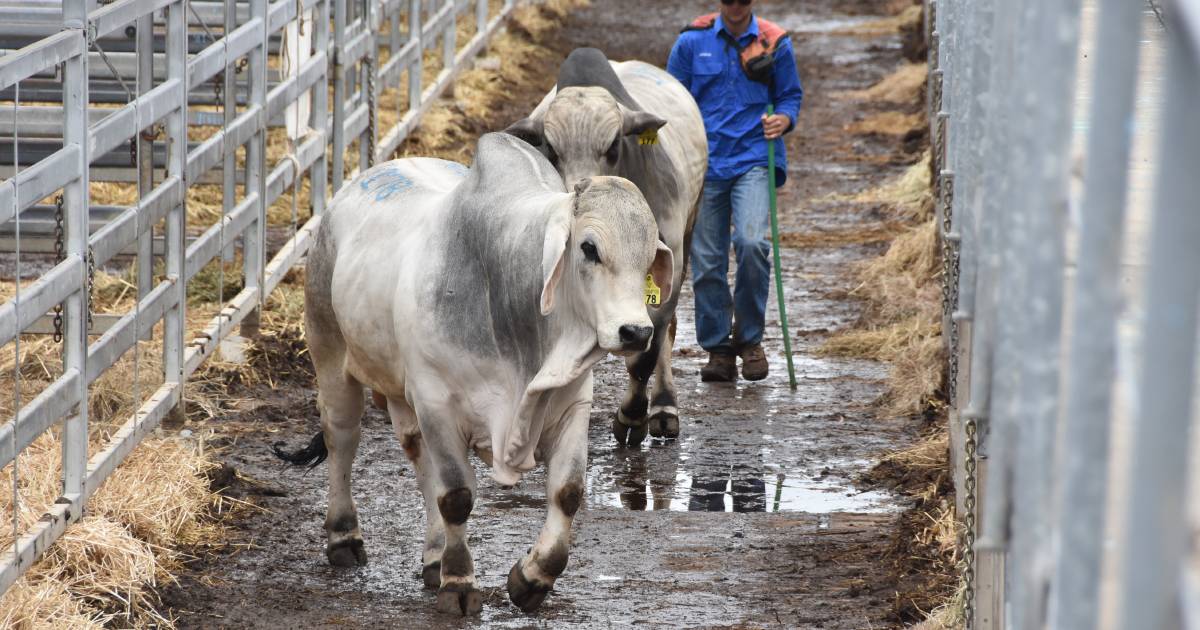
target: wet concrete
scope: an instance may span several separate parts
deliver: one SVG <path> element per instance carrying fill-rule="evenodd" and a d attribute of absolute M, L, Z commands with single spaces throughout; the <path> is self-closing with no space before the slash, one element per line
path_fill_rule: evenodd
<path fill-rule="evenodd" d="M 276 361 L 296 360 L 295 368 L 272 389 L 232 387 L 230 396 L 244 402 L 205 426 L 215 430 L 224 461 L 253 483 L 227 475 L 216 483 L 263 508 L 233 519 L 229 549 L 193 564 L 178 586 L 162 592 L 183 627 L 455 627 L 459 626 L 603 628 L 636 624 L 680 627 L 895 628 L 892 535 L 905 500 L 886 491 L 856 487 L 855 480 L 883 455 L 916 439 L 917 420 L 880 417 L 872 403 L 884 393 L 888 366 L 872 361 L 823 358 L 816 353 L 831 333 L 855 323 L 862 307 L 845 295 L 853 288 L 852 264 L 882 253 L 879 245 L 839 245 L 784 250 L 783 266 L 799 388 L 789 391 L 774 299 L 767 310 L 771 377 L 759 383 L 711 384 L 699 382 L 698 369 L 706 358 L 694 340 L 690 287 L 685 287 L 674 367 L 683 421 L 680 440 L 617 448 L 609 427 L 626 382 L 622 363 L 612 358 L 598 366 L 589 445 L 586 508 L 577 516 L 570 565 L 541 610 L 528 616 L 509 604 L 503 586 L 509 568 L 535 539 L 544 516 L 543 476 L 536 470 L 514 489 L 499 489 L 479 463 L 479 496 L 468 526 L 478 577 L 486 595 L 481 619 L 465 621 L 436 614 L 431 593 L 421 589 L 422 503 L 412 471 L 382 412 L 369 410 L 353 482 L 370 564 L 358 570 L 334 570 L 324 559 L 325 470 L 305 472 L 284 468 L 267 453 L 270 443 L 300 444 L 316 430 L 318 421 L 307 358 L 296 354 L 297 344 L 275 344 Z M 791 182 L 780 195 L 783 231 L 872 227 L 888 219 L 880 207 L 831 200 L 881 183 L 913 159 L 894 138 L 847 136 L 843 128 L 875 107 L 839 99 L 833 92 L 870 86 L 901 62 L 899 38 L 830 35 L 883 8 L 885 2 L 822 0 L 814 2 L 771 2 L 763 11 L 791 28 L 807 96 L 800 128 L 789 140 Z M 573 17 L 555 46 L 600 45 L 615 59 L 639 57 L 662 65 L 678 27 L 715 5 L 710 2 L 618 2 L 599 2 Z"/>

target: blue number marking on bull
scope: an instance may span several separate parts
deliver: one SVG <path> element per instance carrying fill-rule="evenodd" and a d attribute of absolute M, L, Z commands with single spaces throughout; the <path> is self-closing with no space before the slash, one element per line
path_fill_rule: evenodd
<path fill-rule="evenodd" d="M 364 191 L 374 191 L 376 201 L 383 201 L 398 193 L 403 193 L 413 188 L 414 181 L 395 168 L 388 168 L 371 174 L 364 178 L 360 185 Z"/>
<path fill-rule="evenodd" d="M 467 166 L 457 162 L 448 161 L 444 163 L 446 167 L 451 171 L 457 174 L 465 174 L 470 170 Z"/>

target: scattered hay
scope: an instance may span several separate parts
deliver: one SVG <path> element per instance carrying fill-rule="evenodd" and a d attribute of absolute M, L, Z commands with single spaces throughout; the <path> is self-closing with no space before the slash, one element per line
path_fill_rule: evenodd
<path fill-rule="evenodd" d="M 833 35 L 848 35 L 866 37 L 873 37 L 896 34 L 919 27 L 923 24 L 923 10 L 921 5 L 913 5 L 905 8 L 895 15 L 873 20 L 847 28 L 833 31 Z"/>
<path fill-rule="evenodd" d="M 423 118 L 418 129 L 397 151 L 399 157 L 416 156 L 437 157 L 467 163 L 473 155 L 475 141 L 482 133 L 505 125 L 528 112 L 509 114 L 514 93 L 520 91 L 545 92 L 553 86 L 560 54 L 545 44 L 574 8 L 585 5 L 588 0 L 550 0 L 543 4 L 519 7 L 512 15 L 506 32 L 493 39 L 488 48 L 489 55 L 473 68 L 461 74 L 454 84 L 455 99 L 444 99 L 429 110 Z"/>
<path fill-rule="evenodd" d="M 916 222 L 928 220 L 933 217 L 933 198 L 929 183 L 931 153 L 926 149 L 920 160 L 913 164 L 902 174 L 879 187 L 862 192 L 849 198 L 849 201 L 885 204 L 891 207 L 896 215 L 901 219 Z"/>
<path fill-rule="evenodd" d="M 940 333 L 940 319 L 933 319 L 922 313 L 902 321 L 864 330 L 852 330 L 833 337 L 818 351 L 825 356 L 845 356 L 883 361 L 890 364 L 889 389 L 881 400 L 885 413 L 897 415 L 913 415 L 940 404 L 940 388 L 942 381 L 942 363 L 944 358 Z"/>
<path fill-rule="evenodd" d="M 203 473 L 213 467 L 196 445 L 176 440 L 152 438 L 145 441 L 97 492 L 88 504 L 88 516 L 71 526 L 37 563 L 0 599 L 0 627 L 171 627 L 173 622 L 158 612 L 151 587 L 171 577 L 169 571 L 179 563 L 178 553 L 169 550 L 180 545 L 201 545 L 217 541 L 220 532 L 208 516 L 216 500 Z M 58 496 L 61 471 L 61 441 L 56 431 L 40 436 L 18 459 L 18 485 L 20 502 L 16 513 L 23 527 L 31 526 Z M 0 512 L 13 513 L 12 495 L 0 495 Z M 13 466 L 0 470 L 0 483 L 12 487 Z M 0 547 L 12 544 L 11 529 L 0 532 Z M 100 440 L 92 439 L 92 451 L 101 446 Z"/>
<path fill-rule="evenodd" d="M 784 232 L 780 234 L 780 244 L 785 247 L 808 248 L 835 247 L 885 242 L 893 238 L 904 229 L 902 225 L 895 223 L 885 223 L 856 227 L 848 229 L 824 230 L 812 230 L 804 232 Z"/>
<path fill-rule="evenodd" d="M 923 97 L 927 78 L 927 65 L 923 63 L 906 63 L 894 72 L 869 88 L 861 90 L 853 90 L 836 93 L 836 97 L 865 101 L 895 103 L 909 105 L 919 103 Z"/>
<path fill-rule="evenodd" d="M 888 111 L 869 116 L 861 121 L 857 121 L 846 126 L 844 130 L 849 133 L 861 135 L 873 134 L 903 137 L 920 131 L 926 124 L 925 115 L 918 113 L 910 114 L 894 111 Z"/>

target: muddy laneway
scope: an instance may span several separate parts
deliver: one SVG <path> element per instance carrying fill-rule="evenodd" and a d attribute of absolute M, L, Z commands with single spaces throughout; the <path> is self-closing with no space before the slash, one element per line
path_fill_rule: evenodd
<path fill-rule="evenodd" d="M 880 254 L 885 244 L 865 238 L 831 238 L 784 250 L 784 269 L 799 389 L 789 392 L 775 303 L 769 305 L 767 346 L 772 375 L 763 383 L 702 384 L 697 373 L 705 357 L 693 337 L 690 285 L 683 296 L 675 363 L 683 425 L 679 441 L 616 448 L 609 426 L 624 388 L 624 366 L 613 358 L 598 367 L 589 451 L 587 502 L 576 521 L 575 540 L 568 569 L 539 613 L 527 616 L 509 604 L 503 586 L 510 566 L 537 537 L 545 507 L 540 470 L 511 490 L 501 490 L 479 465 L 479 495 L 469 523 L 470 543 L 486 599 L 481 626 L 606 628 L 634 624 L 673 627 L 884 628 L 900 625 L 894 614 L 897 585 L 889 550 L 904 499 L 885 490 L 860 487 L 854 481 L 885 453 L 911 444 L 918 431 L 916 419 L 881 417 L 873 404 L 885 391 L 888 366 L 873 361 L 824 358 L 816 353 L 829 335 L 856 322 L 862 307 L 846 295 L 854 287 L 851 264 Z M 306 356 L 289 363 L 298 348 L 279 344 L 274 386 L 233 387 L 238 410 L 209 422 L 231 474 L 217 481 L 263 509 L 240 511 L 228 549 L 194 564 L 177 585 L 162 593 L 183 627 L 457 627 L 465 622 L 436 614 L 431 593 L 421 589 L 422 504 L 415 479 L 382 411 L 369 410 L 355 467 L 355 488 L 370 564 L 358 570 L 333 570 L 323 556 L 326 472 L 286 469 L 269 455 L 269 445 L 281 440 L 297 446 L 317 429 L 315 394 Z M 861 0 L 775 1 L 763 3 L 762 12 L 791 31 L 806 93 L 799 129 L 789 137 L 790 182 L 781 195 L 781 228 L 788 233 L 870 233 L 890 220 L 876 204 L 844 201 L 849 195 L 883 183 L 916 159 L 910 138 L 851 135 L 845 128 L 879 106 L 847 99 L 838 92 L 869 87 L 903 62 L 900 35 L 857 36 L 843 31 L 894 11 L 904 3 Z M 678 28 L 717 3 L 692 1 L 598 0 L 572 17 L 553 45 L 564 52 L 581 45 L 599 46 L 615 59 L 641 58 L 662 66 Z"/>

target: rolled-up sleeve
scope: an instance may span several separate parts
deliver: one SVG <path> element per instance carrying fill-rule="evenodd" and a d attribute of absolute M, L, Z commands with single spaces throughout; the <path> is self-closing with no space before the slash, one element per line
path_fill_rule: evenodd
<path fill-rule="evenodd" d="M 690 42 L 687 41 L 688 37 L 680 36 L 676 41 L 671 51 L 667 66 L 667 71 L 679 81 L 690 91 L 692 74 L 691 70 L 692 66 L 692 54 Z"/>
<path fill-rule="evenodd" d="M 787 115 L 791 121 L 786 132 L 790 132 L 795 127 L 803 96 L 803 91 L 795 60 L 795 56 L 790 39 L 784 39 L 780 44 L 776 54 L 773 69 L 772 93 L 771 99 L 775 106 L 775 113 Z"/>

